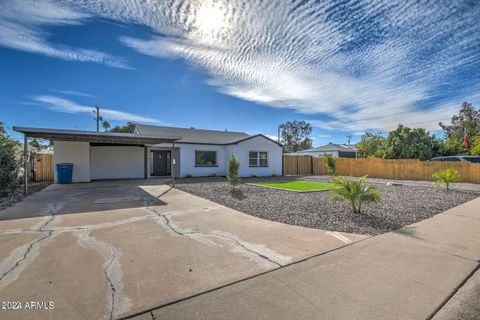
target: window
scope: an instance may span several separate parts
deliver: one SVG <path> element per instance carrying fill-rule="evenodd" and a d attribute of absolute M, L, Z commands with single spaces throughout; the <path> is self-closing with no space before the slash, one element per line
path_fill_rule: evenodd
<path fill-rule="evenodd" d="M 216 151 L 195 151 L 195 166 L 206 167 L 213 167 L 217 166 L 216 153 Z"/>
<path fill-rule="evenodd" d="M 250 151 L 249 154 L 249 166 L 252 167 L 268 167 L 268 153 L 263 151 Z"/>

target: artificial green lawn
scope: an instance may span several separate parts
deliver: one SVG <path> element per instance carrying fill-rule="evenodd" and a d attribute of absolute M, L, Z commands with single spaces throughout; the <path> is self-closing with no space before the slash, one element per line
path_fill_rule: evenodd
<path fill-rule="evenodd" d="M 293 181 L 289 182 L 283 182 L 261 183 L 255 183 L 255 185 L 287 190 L 296 191 L 313 191 L 326 190 L 338 188 L 335 184 L 323 183 L 318 182 L 302 181 Z"/>

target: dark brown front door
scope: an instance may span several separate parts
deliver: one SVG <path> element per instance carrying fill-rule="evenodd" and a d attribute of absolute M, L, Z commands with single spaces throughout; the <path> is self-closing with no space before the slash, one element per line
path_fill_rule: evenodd
<path fill-rule="evenodd" d="M 171 151 L 153 150 L 151 152 L 151 173 L 150 171 L 151 176 L 170 176 L 171 174 Z"/>

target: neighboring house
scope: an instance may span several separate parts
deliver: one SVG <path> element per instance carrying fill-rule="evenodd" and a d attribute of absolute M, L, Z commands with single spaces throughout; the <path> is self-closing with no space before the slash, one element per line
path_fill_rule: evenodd
<path fill-rule="evenodd" d="M 236 155 L 240 162 L 240 173 L 241 177 L 282 175 L 282 146 L 278 143 L 263 135 L 250 135 L 240 132 L 233 132 L 145 125 L 137 125 L 133 134 L 123 133 L 27 128 L 14 127 L 15 131 L 21 132 L 30 137 L 49 139 L 54 140 L 54 151 L 55 163 L 74 163 L 73 182 L 88 182 L 92 180 L 136 178 L 147 178 L 161 176 L 174 176 L 178 177 L 197 176 L 226 176 L 227 163 L 232 155 Z"/>
<path fill-rule="evenodd" d="M 336 157 L 353 158 L 357 158 L 357 150 L 354 146 L 350 145 L 345 145 L 329 143 L 329 144 L 306 150 L 299 151 L 294 153 L 289 153 L 286 155 L 307 155 L 316 157 L 320 157 L 325 154 L 330 154 Z"/>

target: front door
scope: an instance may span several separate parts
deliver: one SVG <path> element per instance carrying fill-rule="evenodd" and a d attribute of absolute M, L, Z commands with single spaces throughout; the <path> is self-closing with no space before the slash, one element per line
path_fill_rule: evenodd
<path fill-rule="evenodd" d="M 171 176 L 171 151 L 157 150 L 152 150 L 150 160 L 151 158 L 151 169 L 150 176 Z"/>

